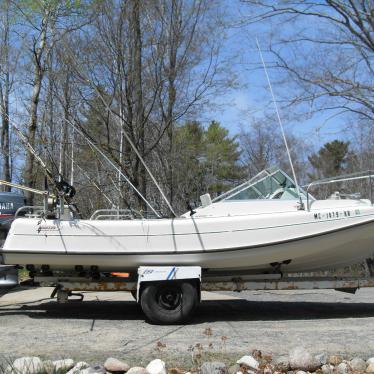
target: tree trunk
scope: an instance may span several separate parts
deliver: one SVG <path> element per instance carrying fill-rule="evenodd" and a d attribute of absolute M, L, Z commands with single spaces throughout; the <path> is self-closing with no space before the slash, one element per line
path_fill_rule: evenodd
<path fill-rule="evenodd" d="M 133 98 L 134 102 L 134 127 L 137 131 L 138 135 L 138 142 L 139 152 L 142 157 L 144 157 L 145 151 L 145 135 L 144 112 L 143 100 L 142 81 L 142 38 L 140 24 L 140 0 L 132 0 L 132 12 L 131 31 L 133 42 L 133 59 L 132 63 L 133 67 L 133 86 L 134 94 Z M 146 199 L 146 171 L 142 163 L 137 162 L 138 166 L 137 168 L 138 179 L 140 191 Z M 141 200 L 141 205 L 144 210 L 147 208 Z"/>
<path fill-rule="evenodd" d="M 168 40 L 169 38 L 168 73 L 168 102 L 165 121 L 168 129 L 169 143 L 169 151 L 170 157 L 169 168 L 170 204 L 173 205 L 174 195 L 174 169 L 175 165 L 174 144 L 174 108 L 176 100 L 176 94 L 175 81 L 176 77 L 177 55 L 177 40 L 176 29 L 174 26 L 177 22 L 177 7 L 176 0 L 172 0 L 170 22 Z"/>
<path fill-rule="evenodd" d="M 3 61 L 4 81 L 2 86 L 1 84 L 1 114 L 2 122 L 1 141 L 1 145 L 3 157 L 3 176 L 2 176 L 5 181 L 11 182 L 10 150 L 9 120 L 9 104 L 10 82 L 9 52 L 9 20 L 8 1 L 3 20 L 4 33 L 3 40 Z M 5 186 L 2 188 L 7 192 L 11 191 L 11 187 Z"/>
<path fill-rule="evenodd" d="M 35 148 L 35 143 L 38 118 L 38 107 L 43 78 L 44 76 L 44 67 L 42 61 L 42 56 L 46 46 L 47 33 L 48 15 L 49 15 L 47 10 L 43 17 L 41 30 L 39 47 L 34 47 L 34 76 L 33 87 L 30 110 L 30 120 L 28 128 L 28 140 L 31 146 Z M 36 181 L 35 168 L 35 160 L 34 156 L 29 151 L 26 156 L 26 163 L 24 175 L 25 183 L 28 187 L 35 188 Z M 26 192 L 25 197 L 28 205 L 33 205 L 34 197 L 32 193 Z"/>

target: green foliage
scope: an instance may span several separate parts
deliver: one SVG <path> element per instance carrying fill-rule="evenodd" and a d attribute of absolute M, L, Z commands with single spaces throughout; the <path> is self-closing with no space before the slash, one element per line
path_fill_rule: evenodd
<path fill-rule="evenodd" d="M 15 0 L 13 3 L 15 8 L 20 10 L 22 12 L 18 12 L 20 17 L 25 19 L 29 23 L 38 23 L 42 17 L 46 17 L 47 12 L 54 17 L 63 16 L 67 19 L 66 17 L 70 16 L 72 21 L 74 15 L 81 13 L 82 14 L 95 6 L 96 1 L 88 0 Z"/>
<path fill-rule="evenodd" d="M 240 155 L 239 148 L 239 144 L 236 140 L 236 137 L 229 137 L 229 131 L 221 126 L 218 122 L 213 121 L 205 132 L 203 141 L 204 145 L 206 161 L 205 166 L 208 172 L 210 171 L 212 179 L 208 187 L 209 191 L 218 194 L 228 189 L 232 184 L 234 182 L 241 179 L 243 175 L 243 170 L 238 166 L 238 162 Z"/>
<path fill-rule="evenodd" d="M 17 0 L 16 2 L 19 8 L 21 8 L 25 13 L 30 12 L 35 12 L 37 13 L 42 11 L 45 9 L 55 9 L 59 7 L 62 7 L 66 9 L 74 9 L 80 7 L 83 2 L 82 0 L 26 0 Z"/>
<path fill-rule="evenodd" d="M 175 162 L 177 177 L 175 182 L 178 189 L 185 186 L 180 192 L 189 198 L 197 200 L 201 194 L 209 192 L 214 196 L 219 194 L 227 190 L 243 178 L 243 168 L 238 164 L 239 158 L 239 144 L 236 140 L 236 137 L 230 137 L 228 130 L 224 128 L 217 122 L 213 120 L 206 130 L 199 122 L 190 122 L 177 128 L 175 145 L 177 150 L 177 154 Z"/>
<path fill-rule="evenodd" d="M 335 176 L 347 172 L 352 161 L 354 157 L 354 153 L 350 151 L 350 142 L 346 142 L 337 140 L 324 144 L 317 153 L 312 155 L 308 158 L 313 168 L 315 173 L 318 178 L 323 178 Z"/>
<path fill-rule="evenodd" d="M 354 166 L 356 162 L 356 156 L 350 149 L 350 142 L 347 142 L 336 140 L 323 145 L 318 152 L 308 157 L 310 163 L 313 169 L 313 172 L 309 174 L 310 180 L 315 180 L 327 178 L 349 173 L 354 171 Z M 350 188 L 346 190 L 347 187 L 352 187 L 352 185 L 348 186 L 343 183 L 336 183 L 334 184 L 330 184 L 319 186 L 312 191 L 315 197 L 324 199 L 331 195 L 335 191 L 345 192 L 350 193 Z"/>

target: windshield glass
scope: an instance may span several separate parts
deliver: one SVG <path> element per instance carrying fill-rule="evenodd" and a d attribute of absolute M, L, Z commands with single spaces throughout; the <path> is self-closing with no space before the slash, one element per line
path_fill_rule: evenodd
<path fill-rule="evenodd" d="M 262 199 L 298 199 L 296 187 L 294 182 L 286 173 L 279 169 L 275 168 L 270 168 L 261 172 L 248 181 L 221 195 L 212 201 L 222 201 L 239 200 Z M 306 192 L 300 189 L 303 198 L 306 198 Z"/>

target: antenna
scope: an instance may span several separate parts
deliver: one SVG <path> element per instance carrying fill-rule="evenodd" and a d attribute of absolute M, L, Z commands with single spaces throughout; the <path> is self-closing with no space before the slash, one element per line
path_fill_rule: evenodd
<path fill-rule="evenodd" d="M 295 183 L 296 190 L 300 201 L 300 209 L 304 209 L 304 204 L 303 204 L 299 186 L 294 168 L 292 159 L 288 144 L 287 139 L 285 135 L 283 124 L 280 116 L 277 103 L 272 87 L 270 79 L 268 74 L 266 65 L 263 56 L 259 42 L 257 38 L 256 37 L 256 42 L 259 52 L 261 60 L 267 80 L 272 99 L 277 117 L 280 127 L 283 139 L 286 149 L 293 176 Z"/>

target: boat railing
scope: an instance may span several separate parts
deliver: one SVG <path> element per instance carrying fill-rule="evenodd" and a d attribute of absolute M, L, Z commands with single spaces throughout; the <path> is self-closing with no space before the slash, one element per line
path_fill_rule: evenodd
<path fill-rule="evenodd" d="M 309 212 L 311 204 L 309 196 L 309 190 L 314 187 L 323 185 L 327 185 L 337 183 L 350 181 L 354 181 L 367 179 L 369 182 L 369 198 L 372 205 L 373 205 L 373 187 L 374 171 L 370 170 L 362 172 L 354 173 L 340 176 L 323 179 L 314 181 L 302 187 L 306 190 L 307 200 L 307 209 Z M 354 195 L 354 198 L 360 198 L 359 194 L 341 194 L 339 195 L 352 198 Z"/>
<path fill-rule="evenodd" d="M 16 212 L 14 217 L 16 218 L 20 217 L 35 218 L 39 218 L 43 216 L 44 212 L 44 206 L 21 206 Z"/>
<path fill-rule="evenodd" d="M 127 209 L 101 209 L 97 210 L 91 215 L 90 220 L 129 220 L 137 218 L 143 218 L 142 214 L 139 211 Z"/>

